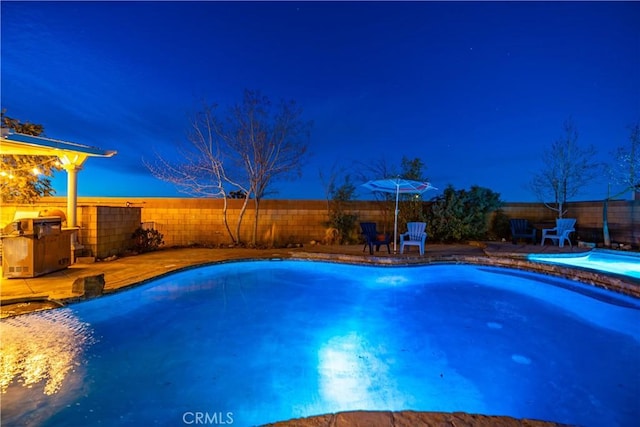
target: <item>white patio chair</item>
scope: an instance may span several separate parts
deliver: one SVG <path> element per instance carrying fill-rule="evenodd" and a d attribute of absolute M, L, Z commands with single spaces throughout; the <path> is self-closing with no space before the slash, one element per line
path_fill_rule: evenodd
<path fill-rule="evenodd" d="M 425 242 L 427 237 L 427 233 L 425 232 L 426 224 L 425 222 L 408 222 L 407 227 L 408 231 L 400 235 L 400 252 L 402 255 L 405 245 L 408 246 L 412 245 L 419 246 L 420 255 L 424 255 Z"/>
<path fill-rule="evenodd" d="M 550 239 L 553 243 L 557 242 L 560 248 L 564 246 L 564 241 L 566 241 L 572 246 L 570 239 L 570 234 L 575 231 L 574 227 L 577 219 L 556 219 L 556 227 L 549 229 L 542 229 L 542 237 L 541 246 L 544 245 L 545 239 Z"/>

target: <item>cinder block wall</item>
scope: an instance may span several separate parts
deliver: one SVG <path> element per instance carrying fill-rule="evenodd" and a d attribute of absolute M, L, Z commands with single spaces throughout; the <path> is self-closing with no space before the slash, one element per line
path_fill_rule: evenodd
<path fill-rule="evenodd" d="M 80 242 L 100 258 L 123 252 L 131 247 L 131 234 L 142 223 L 153 226 L 163 234 L 166 246 L 185 246 L 195 244 L 231 244 L 223 222 L 224 199 L 146 198 L 142 199 L 122 198 L 93 198 L 81 197 L 78 201 L 78 225 L 82 228 L 79 234 Z M 325 236 L 328 214 L 327 201 L 291 200 L 262 200 L 258 228 L 258 241 L 266 244 L 307 243 L 312 240 L 322 241 Z M 640 201 L 615 201 L 609 203 L 609 225 L 612 241 L 640 246 Z M 569 203 L 566 217 L 577 218 L 578 235 L 585 241 L 602 241 L 602 201 Z M 362 201 L 346 203 L 346 211 L 358 214 L 358 221 L 374 221 L 389 232 L 393 227 L 393 208 L 382 202 Z M 508 203 L 503 208 L 504 213 L 511 218 L 524 218 L 541 225 L 552 225 L 555 218 L 554 212 L 537 203 Z M 1 212 L 2 225 L 8 224 L 17 210 L 53 211 L 57 209 L 66 211 L 66 198 L 43 198 L 37 205 L 17 205 L 3 206 Z M 253 199 L 249 201 L 242 223 L 241 239 L 246 242 L 251 240 L 254 217 Z M 244 200 L 230 199 L 226 201 L 229 225 L 235 233 L 236 223 Z"/>
<path fill-rule="evenodd" d="M 612 242 L 640 245 L 640 200 L 633 201 L 610 201 L 608 205 L 608 225 Z M 572 202 L 567 205 L 567 212 L 564 217 L 577 219 L 576 227 L 578 236 L 584 241 L 603 242 L 603 201 L 590 201 L 588 202 Z M 540 226 L 544 225 L 552 227 L 555 221 L 556 216 L 554 212 L 538 203 L 508 203 L 503 208 L 504 213 L 511 218 L 526 218 Z"/>
<path fill-rule="evenodd" d="M 149 199 L 130 202 L 134 206 L 142 206 L 142 220 L 162 233 L 167 246 L 182 246 L 196 244 L 225 244 L 232 243 L 224 223 L 225 199 L 175 199 L 169 198 Z M 257 240 L 266 244 L 278 244 L 300 242 L 319 241 L 324 238 L 326 228 L 325 224 L 328 219 L 327 202 L 321 201 L 263 200 L 260 205 Z M 354 202 L 347 206 L 348 210 L 358 214 L 361 220 L 379 219 L 380 204 L 373 202 Z M 243 217 L 240 232 L 241 241 L 251 242 L 255 217 L 254 201 L 250 199 Z M 226 206 L 228 226 L 235 236 L 237 224 L 244 200 L 229 199 Z"/>
<path fill-rule="evenodd" d="M 550 224 L 554 222 L 556 217 L 555 213 L 549 209 L 542 207 L 540 203 L 509 203 L 502 207 L 502 211 L 510 218 L 521 218 L 528 219 L 531 223 L 543 224 L 548 223 Z"/>
<path fill-rule="evenodd" d="M 640 198 L 633 201 L 619 201 L 609 202 L 608 207 L 608 225 L 610 232 L 612 242 L 616 242 L 636 245 L 640 245 Z M 570 204 L 568 212 L 566 216 L 579 218 L 579 223 L 578 227 L 588 236 L 587 232 L 596 233 L 600 236 L 602 235 L 603 217 L 603 202 L 576 202 Z"/>
<path fill-rule="evenodd" d="M 86 234 L 87 238 L 86 243 L 92 249 L 92 253 L 99 258 L 104 258 L 109 256 L 121 254 L 126 250 L 132 248 L 132 235 L 136 229 L 140 227 L 141 221 L 141 208 L 127 208 L 104 206 L 89 206 L 82 210 L 90 212 L 91 220 L 87 223 L 93 230 L 86 230 L 92 233 L 97 239 L 90 238 L 90 234 Z M 84 245 L 85 240 L 82 241 Z"/>

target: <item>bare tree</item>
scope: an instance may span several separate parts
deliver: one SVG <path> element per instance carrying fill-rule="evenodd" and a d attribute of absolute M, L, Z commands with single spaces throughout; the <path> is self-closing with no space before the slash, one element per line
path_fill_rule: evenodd
<path fill-rule="evenodd" d="M 146 165 L 157 178 L 176 184 L 182 191 L 196 196 L 221 197 L 225 199 L 224 216 L 225 225 L 234 243 L 240 243 L 240 228 L 250 198 L 254 200 L 255 214 L 252 243 L 255 247 L 257 239 L 260 202 L 266 194 L 270 184 L 276 179 L 300 175 L 310 133 L 311 122 L 304 122 L 301 118 L 302 111 L 293 101 L 283 102 L 274 107 L 268 98 L 255 91 L 245 90 L 242 102 L 232 107 L 225 114 L 219 114 L 216 107 L 206 107 L 191 124 L 191 129 L 187 136 L 191 147 L 180 150 L 177 162 L 170 162 L 159 156 L 156 165 Z M 234 234 L 230 231 L 226 217 L 227 198 L 239 195 L 243 195 L 244 201 Z"/>
<path fill-rule="evenodd" d="M 615 154 L 615 164 L 608 167 L 608 172 L 612 181 L 622 187 L 620 191 L 613 195 L 608 194 L 603 204 L 603 231 L 604 245 L 608 248 L 611 244 L 610 235 L 608 225 L 608 201 L 615 198 L 631 190 L 633 193 L 632 197 L 635 199 L 636 195 L 640 190 L 640 121 L 631 127 L 631 132 L 629 140 L 630 143 L 628 147 L 619 147 Z"/>
<path fill-rule="evenodd" d="M 549 150 L 544 152 L 542 158 L 544 166 L 541 172 L 535 175 L 530 184 L 532 190 L 544 205 L 557 213 L 558 218 L 562 218 L 566 211 L 566 203 L 578 194 L 585 185 L 598 175 L 599 165 L 593 161 L 595 150 L 592 146 L 583 148 L 578 145 L 578 134 L 572 122 L 569 120 L 564 123 L 564 135 L 554 142 Z"/>
<path fill-rule="evenodd" d="M 611 197 L 616 197 L 626 192 L 631 190 L 634 194 L 640 191 L 640 121 L 637 121 L 631 128 L 628 146 L 618 148 L 615 154 L 615 165 L 610 168 L 610 174 L 614 182 L 622 187 L 621 191 L 617 195 Z"/>
<path fill-rule="evenodd" d="M 245 90 L 243 102 L 232 108 L 228 121 L 230 125 L 226 130 L 220 130 L 220 136 L 238 157 L 240 164 L 245 171 L 248 184 L 248 194 L 253 196 L 255 211 L 254 229 L 252 239 L 255 246 L 257 238 L 260 202 L 266 194 L 270 184 L 275 178 L 287 178 L 301 175 L 303 157 L 307 151 L 312 123 L 301 120 L 302 110 L 294 101 L 281 101 L 275 108 L 269 99 L 257 91 Z"/>
<path fill-rule="evenodd" d="M 222 146 L 224 142 L 218 135 L 220 126 L 215 115 L 215 106 L 204 105 L 203 110 L 195 115 L 190 121 L 187 133 L 188 145 L 177 147 L 177 156 L 171 156 L 174 160 L 170 161 L 157 153 L 154 163 L 143 160 L 145 165 L 156 178 L 174 184 L 180 192 L 193 196 L 202 197 L 222 198 L 224 202 L 223 207 L 223 221 L 228 234 L 234 244 L 240 243 L 240 229 L 243 216 L 249 201 L 246 197 L 233 233 L 230 228 L 227 215 L 229 194 L 237 192 L 247 192 L 246 188 L 238 181 L 227 175 L 225 168 L 226 155 Z"/>
<path fill-rule="evenodd" d="M 319 177 L 323 187 L 325 195 L 325 199 L 327 204 L 327 212 L 329 212 L 331 207 L 331 201 L 338 186 L 338 180 L 342 178 L 344 180 L 347 174 L 345 166 L 341 166 L 335 161 L 330 168 L 323 167 L 319 169 Z"/>

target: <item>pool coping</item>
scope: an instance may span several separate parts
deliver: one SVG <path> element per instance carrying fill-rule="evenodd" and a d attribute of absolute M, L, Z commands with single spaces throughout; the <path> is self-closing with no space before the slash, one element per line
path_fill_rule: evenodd
<path fill-rule="evenodd" d="M 376 427 L 413 427 L 420 426 L 429 427 L 433 426 L 444 427 L 475 426 L 508 427 L 571 427 L 567 424 L 526 418 L 519 419 L 508 416 L 496 416 L 458 412 L 418 411 L 407 410 L 399 411 L 366 411 L 348 411 L 305 417 L 265 424 L 259 427 L 355 427 L 359 426 Z"/>
<path fill-rule="evenodd" d="M 518 269 L 541 274 L 554 276 L 575 281 L 640 299 L 640 281 L 634 278 L 613 273 L 604 273 L 579 267 L 558 265 L 531 261 L 527 259 L 528 254 L 515 253 L 493 254 L 487 254 L 483 256 L 469 255 L 456 255 L 401 259 L 374 257 L 367 258 L 365 262 L 361 257 L 352 255 L 303 252 L 299 252 L 292 255 L 290 259 L 325 261 L 364 265 L 393 266 L 459 264 L 466 264 Z M 583 257 L 586 252 L 578 255 Z"/>

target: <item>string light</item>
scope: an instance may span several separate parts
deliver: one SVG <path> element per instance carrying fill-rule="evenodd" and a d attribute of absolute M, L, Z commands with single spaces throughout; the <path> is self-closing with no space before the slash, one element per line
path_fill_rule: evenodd
<path fill-rule="evenodd" d="M 53 163 L 53 167 L 60 168 L 62 165 L 57 157 L 56 157 L 47 160 L 43 162 L 41 162 L 40 166 L 27 165 L 22 167 L 14 167 L 10 168 L 8 172 L 5 170 L 0 170 L 0 177 L 11 179 L 14 179 L 15 177 L 14 173 L 24 171 L 30 170 L 33 175 L 37 176 L 43 173 L 41 167 Z"/>

